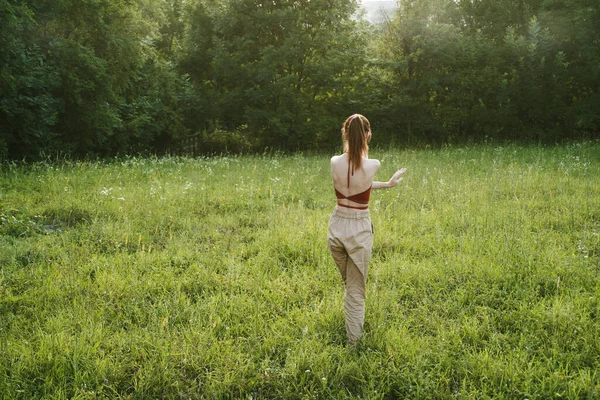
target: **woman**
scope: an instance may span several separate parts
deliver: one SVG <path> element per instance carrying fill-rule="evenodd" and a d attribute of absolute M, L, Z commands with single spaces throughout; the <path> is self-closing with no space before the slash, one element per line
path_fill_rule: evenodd
<path fill-rule="evenodd" d="M 368 143 L 371 137 L 370 122 L 361 114 L 354 114 L 345 121 L 342 128 L 343 154 L 331 158 L 331 170 L 337 203 L 330 220 L 328 234 L 328 247 L 338 267 L 345 285 L 344 305 L 346 320 L 346 330 L 349 343 L 354 344 L 363 336 L 364 314 L 364 305 L 366 297 L 366 282 L 373 241 L 373 230 L 368 209 L 368 205 L 371 189 L 390 188 L 396 186 L 402 179 L 405 169 L 398 170 L 387 183 L 374 181 L 374 177 L 380 167 L 380 161 L 368 158 Z"/>

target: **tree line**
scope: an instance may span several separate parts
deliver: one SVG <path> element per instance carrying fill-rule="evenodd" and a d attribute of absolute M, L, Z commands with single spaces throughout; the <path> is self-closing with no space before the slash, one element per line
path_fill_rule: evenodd
<path fill-rule="evenodd" d="M 190 135 L 196 135 L 204 152 L 259 151 L 266 147 L 290 150 L 337 146 L 341 122 L 349 114 L 359 112 L 370 118 L 378 143 L 402 145 L 490 140 L 529 140 L 546 142 L 600 137 L 600 3 L 595 0 L 398 0 L 398 9 L 381 24 L 373 25 L 362 19 L 357 0 L 0 0 L 0 158 L 34 158 L 44 154 L 62 153 L 74 157 L 173 151 Z"/>

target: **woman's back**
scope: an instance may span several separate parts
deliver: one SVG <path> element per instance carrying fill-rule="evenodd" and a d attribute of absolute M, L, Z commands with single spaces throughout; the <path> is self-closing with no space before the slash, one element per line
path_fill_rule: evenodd
<path fill-rule="evenodd" d="M 350 164 L 346 153 L 338 156 L 331 157 L 331 170 L 335 189 L 339 204 L 352 206 L 368 204 L 368 195 L 375 176 L 380 166 L 380 162 L 378 160 L 362 158 L 361 168 L 353 168 L 351 162 Z M 366 202 L 361 199 L 366 199 Z"/>

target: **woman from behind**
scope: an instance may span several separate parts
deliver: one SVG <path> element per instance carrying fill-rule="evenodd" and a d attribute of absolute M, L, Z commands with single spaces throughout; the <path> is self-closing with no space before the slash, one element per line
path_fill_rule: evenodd
<path fill-rule="evenodd" d="M 354 114 L 346 119 L 342 127 L 343 154 L 331 157 L 331 170 L 337 203 L 329 222 L 328 237 L 328 247 L 340 272 L 345 287 L 344 304 L 348 342 L 352 345 L 357 343 L 363 335 L 367 276 L 373 242 L 373 229 L 368 208 L 371 190 L 395 187 L 402 179 L 402 175 L 406 172 L 404 168 L 397 171 L 388 182 L 375 181 L 374 178 L 380 167 L 378 160 L 368 158 L 368 144 L 372 135 L 369 121 L 361 114 Z"/>

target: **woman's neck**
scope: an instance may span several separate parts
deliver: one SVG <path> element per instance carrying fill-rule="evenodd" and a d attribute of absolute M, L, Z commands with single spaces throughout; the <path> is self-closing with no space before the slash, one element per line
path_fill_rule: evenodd
<path fill-rule="evenodd" d="M 361 158 L 366 159 L 368 159 L 368 150 L 366 151 L 361 154 Z M 349 157 L 349 153 L 348 150 L 345 150 L 344 153 L 346 156 L 347 157 Z"/>

